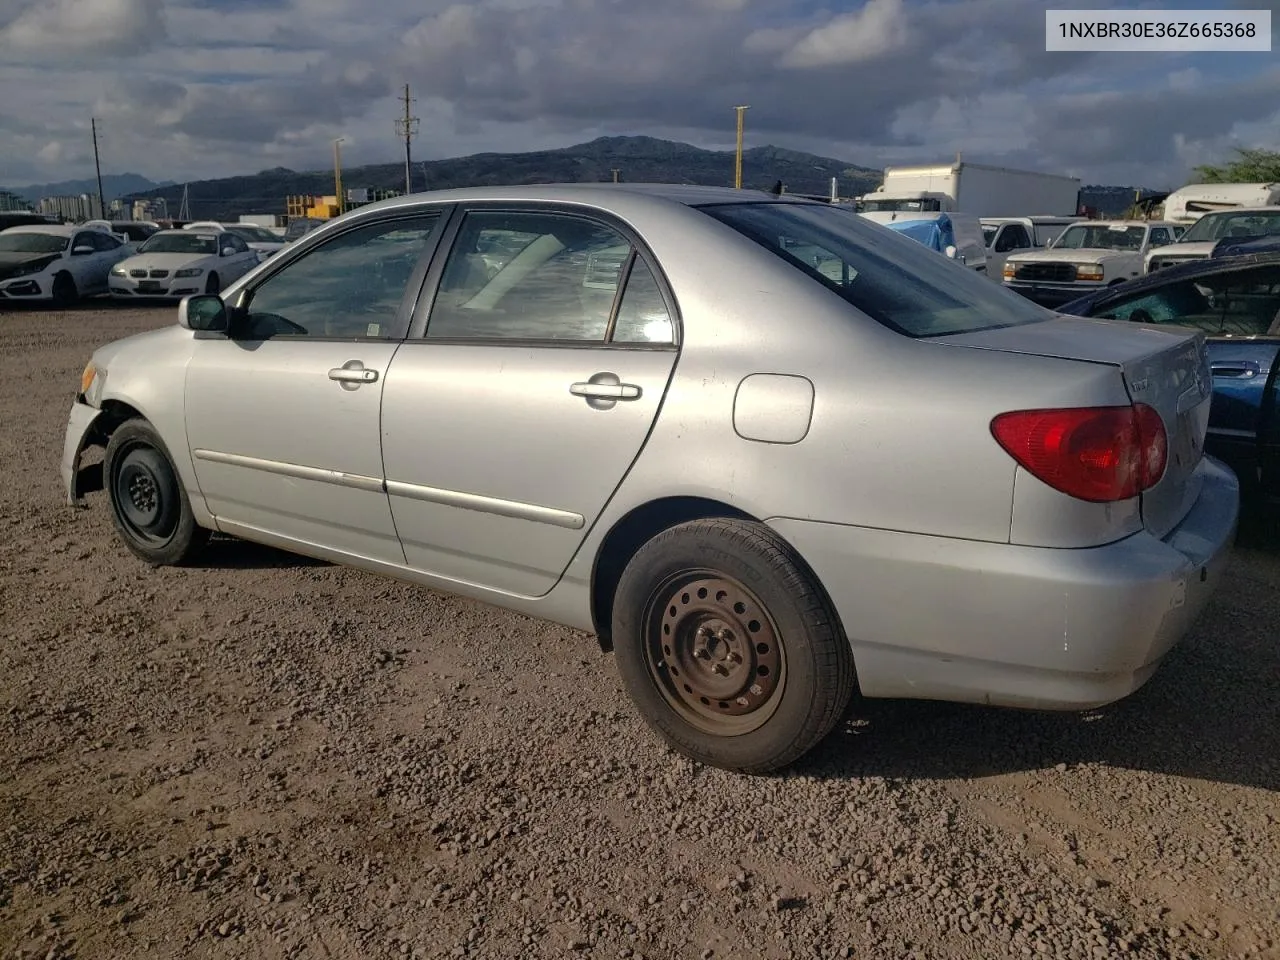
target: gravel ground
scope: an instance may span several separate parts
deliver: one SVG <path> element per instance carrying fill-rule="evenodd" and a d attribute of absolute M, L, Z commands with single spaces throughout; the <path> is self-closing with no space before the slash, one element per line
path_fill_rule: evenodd
<path fill-rule="evenodd" d="M 100 493 L 83 512 L 63 505 L 57 472 L 69 395 L 93 346 L 172 321 L 172 309 L 126 310 L 93 304 L 67 313 L 0 313 L 0 790 L 0 957 L 587 957 L 591 958 L 982 957 L 1280 957 L 1280 547 L 1247 529 L 1227 581 L 1199 628 L 1142 691 L 1117 706 L 1084 715 L 1046 715 L 921 703 L 857 703 L 833 737 L 789 776 L 751 779 L 696 766 L 663 749 L 637 718 L 595 638 L 396 582 L 226 540 L 203 569 L 147 569 L 116 541 Z"/>

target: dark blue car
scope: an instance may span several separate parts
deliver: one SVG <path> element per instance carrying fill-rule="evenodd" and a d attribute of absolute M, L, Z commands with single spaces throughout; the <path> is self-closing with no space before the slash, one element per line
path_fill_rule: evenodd
<path fill-rule="evenodd" d="M 1197 260 L 1172 267 L 1078 299 L 1058 308 L 1060 313 L 1159 325 L 1175 325 L 1199 329 L 1205 332 L 1214 383 L 1206 450 L 1229 463 L 1247 487 L 1254 487 L 1270 498 L 1280 497 L 1280 417 L 1277 410 L 1277 375 L 1280 371 L 1280 252 L 1262 252 L 1247 255 Z"/>

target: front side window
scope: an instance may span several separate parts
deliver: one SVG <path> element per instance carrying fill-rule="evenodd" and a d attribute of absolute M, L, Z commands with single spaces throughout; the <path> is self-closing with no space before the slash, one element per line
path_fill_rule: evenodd
<path fill-rule="evenodd" d="M 1214 336 L 1234 335 L 1242 336 L 1280 333 L 1276 328 L 1280 315 L 1280 266 L 1267 266 L 1188 279 L 1162 285 L 1158 288 L 1106 303 L 1096 316 L 1103 318 L 1142 323 L 1167 324 L 1192 327 Z"/>
<path fill-rule="evenodd" d="M 303 336 L 338 339 L 374 339 L 395 336 L 398 312 L 412 276 L 441 217 L 435 212 L 414 217 L 378 222 L 348 230 L 284 266 L 251 291 L 245 311 L 243 338 L 258 339 L 276 336 Z"/>
<path fill-rule="evenodd" d="M 1151 246 L 1158 246 L 1171 244 L 1172 240 L 1167 229 L 1162 227 L 1158 227 L 1151 230 Z"/>
<path fill-rule="evenodd" d="M 911 337 L 935 337 L 1044 321 L 1053 317 L 1053 313 L 965 268 L 937 252 L 855 214 L 824 204 L 746 202 L 703 206 L 698 209 L 763 246 L 882 325 Z"/>
<path fill-rule="evenodd" d="M 1031 246 L 1030 240 L 1024 227 L 1019 224 L 1011 224 L 1006 226 L 999 239 L 995 248 L 996 252 L 1005 252 L 1016 249 L 1027 248 Z"/>
<path fill-rule="evenodd" d="M 632 254 L 631 244 L 613 228 L 583 217 L 556 213 L 482 211 L 467 213 L 446 263 L 426 330 L 427 339 L 532 340 L 604 342 L 613 315 L 622 271 Z"/>

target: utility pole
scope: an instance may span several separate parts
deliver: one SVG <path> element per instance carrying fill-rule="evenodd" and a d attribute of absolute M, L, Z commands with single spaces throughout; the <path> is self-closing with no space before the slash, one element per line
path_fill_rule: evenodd
<path fill-rule="evenodd" d="M 737 115 L 737 140 L 735 164 L 735 188 L 742 189 L 743 156 L 744 113 L 750 106 L 742 105 L 735 107 Z"/>
<path fill-rule="evenodd" d="M 346 138 L 337 138 L 333 140 L 334 148 L 335 199 L 340 217 L 344 211 L 344 199 L 342 193 L 341 168 L 341 157 L 340 144 Z"/>
<path fill-rule="evenodd" d="M 405 195 L 412 193 L 411 157 L 411 140 L 418 130 L 419 118 L 411 116 L 411 103 L 416 101 L 410 96 L 410 86 L 406 83 L 403 96 L 404 110 L 404 117 L 396 120 L 396 128 L 399 135 L 403 137 L 405 149 Z"/>
<path fill-rule="evenodd" d="M 107 216 L 100 166 L 98 143 L 96 132 L 96 118 L 91 118 L 91 126 L 95 160 L 95 167 L 97 179 L 98 195 L 100 206 L 100 212 L 99 216 L 105 220 Z"/>
<path fill-rule="evenodd" d="M 189 184 L 184 184 L 178 218 L 180 220 L 187 220 L 191 219 L 189 200 Z"/>

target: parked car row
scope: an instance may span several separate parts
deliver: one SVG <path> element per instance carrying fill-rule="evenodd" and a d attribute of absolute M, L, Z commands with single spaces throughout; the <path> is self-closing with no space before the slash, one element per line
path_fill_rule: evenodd
<path fill-rule="evenodd" d="M 37 221 L 0 230 L 0 300 L 49 302 L 61 309 L 84 297 L 105 294 L 120 300 L 175 300 L 195 293 L 215 293 L 284 248 L 288 241 L 268 230 L 254 225 L 195 222 L 176 229 L 161 230 L 156 224 L 100 220 L 72 226 Z"/>

